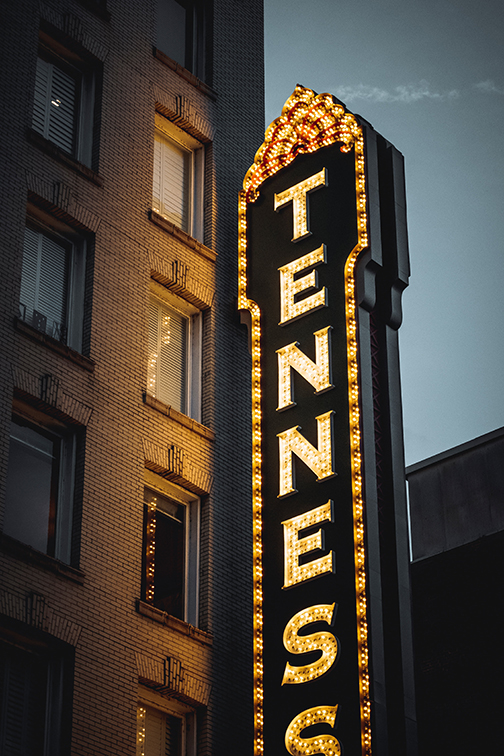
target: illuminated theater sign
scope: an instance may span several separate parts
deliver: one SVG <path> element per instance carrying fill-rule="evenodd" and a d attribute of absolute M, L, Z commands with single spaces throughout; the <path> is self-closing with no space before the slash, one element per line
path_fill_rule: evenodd
<path fill-rule="evenodd" d="M 331 97 L 298 86 L 277 120 L 272 123 L 244 181 L 239 204 L 240 261 L 239 308 L 250 313 L 253 374 L 254 650 L 255 755 L 359 754 L 369 756 L 372 744 L 368 646 L 366 539 L 362 489 L 362 461 L 356 289 L 356 270 L 361 252 L 367 245 L 366 167 L 363 131 L 356 118 Z"/>

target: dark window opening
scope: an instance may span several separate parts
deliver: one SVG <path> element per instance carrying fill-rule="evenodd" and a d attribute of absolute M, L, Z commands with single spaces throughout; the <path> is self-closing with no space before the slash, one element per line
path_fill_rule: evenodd
<path fill-rule="evenodd" d="M 202 1 L 186 0 L 158 0 L 157 7 L 157 38 L 156 45 L 159 50 L 167 55 L 193 73 L 200 79 L 205 81 L 208 73 L 206 60 L 208 47 L 206 43 L 207 29 L 208 4 Z"/>
<path fill-rule="evenodd" d="M 74 468 L 75 464 L 75 435 L 60 436 L 17 417 L 12 419 L 6 489 L 4 524 L 4 533 L 42 552 L 68 563 L 71 559 L 71 542 Z"/>
<path fill-rule="evenodd" d="M 146 488 L 144 498 L 145 504 L 144 515 L 145 527 L 144 572 L 145 600 L 173 616 L 184 619 L 185 611 L 185 550 L 186 536 L 185 529 L 186 509 L 185 505 Z"/>
<path fill-rule="evenodd" d="M 69 746 L 71 723 L 71 695 L 73 664 L 68 652 L 60 653 L 57 649 L 49 648 L 40 644 L 24 648 L 17 642 L 13 643 L 0 641 L 0 753 L 4 756 L 61 756 L 66 753 Z"/>

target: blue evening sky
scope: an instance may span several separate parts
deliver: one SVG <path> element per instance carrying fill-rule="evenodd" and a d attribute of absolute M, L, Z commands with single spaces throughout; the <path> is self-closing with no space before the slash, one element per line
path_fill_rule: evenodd
<path fill-rule="evenodd" d="M 504 14 L 497 0 L 351 0 L 265 0 L 266 80 L 266 124 L 276 118 L 297 83 L 321 93 L 326 91 L 339 97 L 352 112 L 359 113 L 405 155 L 411 269 L 410 285 L 403 295 L 404 319 L 400 334 L 406 461 L 408 465 L 504 425 L 504 296 L 504 54 Z"/>

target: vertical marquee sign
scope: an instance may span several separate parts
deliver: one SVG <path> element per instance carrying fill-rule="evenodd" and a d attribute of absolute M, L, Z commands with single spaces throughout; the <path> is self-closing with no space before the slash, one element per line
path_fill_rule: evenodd
<path fill-rule="evenodd" d="M 367 243 L 366 168 L 363 132 L 355 117 L 329 95 L 319 95 L 298 86 L 266 133 L 265 140 L 245 178 L 239 202 L 240 265 L 239 308 L 250 313 L 253 371 L 254 634 L 255 756 L 326 754 L 370 756 L 372 739 L 369 678 L 365 520 L 362 493 L 360 397 L 355 289 L 356 264 Z"/>

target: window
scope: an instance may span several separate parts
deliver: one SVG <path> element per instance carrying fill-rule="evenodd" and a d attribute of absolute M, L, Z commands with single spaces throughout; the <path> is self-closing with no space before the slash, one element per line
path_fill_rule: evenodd
<path fill-rule="evenodd" d="M 20 299 L 20 317 L 39 330 L 67 344 L 79 352 L 82 347 L 83 309 L 85 263 L 84 240 L 74 237 L 73 242 L 61 236 L 27 226 L 25 230 Z"/>
<path fill-rule="evenodd" d="M 203 168 L 204 152 L 201 144 L 160 115 L 156 113 L 156 126 L 154 152 L 153 209 L 171 222 L 196 239 L 203 240 Z"/>
<path fill-rule="evenodd" d="M 155 708 L 147 703 L 140 702 L 137 709 L 137 756 L 196 756 L 195 721 L 195 715 L 188 707 L 175 701 L 155 701 L 162 709 Z"/>
<path fill-rule="evenodd" d="M 42 46 L 37 62 L 32 125 L 33 130 L 85 165 L 91 166 L 92 157 L 95 90 L 95 78 L 91 70 L 74 66 Z"/>
<path fill-rule="evenodd" d="M 201 81 L 206 79 L 206 33 L 208 6 L 208 0 L 158 0 L 157 7 L 157 48 L 197 76 Z"/>
<path fill-rule="evenodd" d="M 153 473 L 146 471 L 146 486 L 144 490 L 144 539 L 143 562 L 143 599 L 160 609 L 193 625 L 197 625 L 198 609 L 199 539 L 200 503 L 198 498 L 177 486 L 169 483 Z"/>
<path fill-rule="evenodd" d="M 16 644 L 0 641 L 0 648 L 0 730 L 0 752 L 6 756 L 59 756 L 67 751 L 70 732 L 71 709 L 70 700 L 72 665 L 70 657 L 40 644 L 31 648 L 21 648 L 18 640 Z"/>
<path fill-rule="evenodd" d="M 14 416 L 11 427 L 4 521 L 4 533 L 40 551 L 69 564 L 71 559 L 71 540 L 76 441 L 75 435 L 58 421 L 47 418 L 47 426 L 36 424 L 21 416 Z"/>
<path fill-rule="evenodd" d="M 176 296 L 160 285 L 153 282 L 149 308 L 148 365 L 147 388 L 148 393 L 179 411 L 199 421 L 200 417 L 201 391 L 201 333 L 202 323 L 201 312 L 181 298 Z"/>

